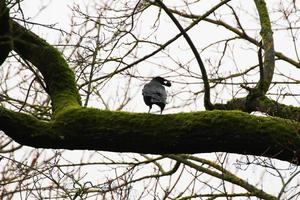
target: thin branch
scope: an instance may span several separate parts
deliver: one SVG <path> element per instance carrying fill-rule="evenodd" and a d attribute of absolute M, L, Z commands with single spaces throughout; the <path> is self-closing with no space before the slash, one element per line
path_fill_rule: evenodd
<path fill-rule="evenodd" d="M 191 39 L 188 35 L 187 33 L 176 18 L 174 16 L 170 10 L 167 7 L 161 0 L 155 0 L 159 5 L 167 14 L 172 20 L 176 26 L 180 31 L 186 40 L 194 54 L 200 68 L 204 85 L 204 104 L 206 109 L 208 110 L 212 110 L 213 108 L 213 106 L 211 102 L 210 101 L 210 88 L 206 71 L 205 67 L 199 54 L 196 48 Z"/>
<path fill-rule="evenodd" d="M 182 33 L 181 32 L 174 36 L 174 37 L 163 44 L 157 49 L 151 53 L 131 63 L 120 69 L 116 69 L 116 70 L 108 74 L 92 80 L 94 82 L 96 82 L 100 80 L 112 77 L 117 74 L 126 70 L 138 64 L 155 55 L 160 52 L 175 41 L 180 37 L 182 36 Z M 219 8 L 231 0 L 226 0 L 222 1 L 213 7 L 204 14 L 200 16 L 197 17 L 189 26 L 184 29 L 184 32 L 186 32 L 192 28 L 196 25 L 201 21 L 206 19 L 206 17 L 207 17 L 214 12 Z M 88 84 L 88 82 L 82 83 L 84 84 L 79 85 L 79 88 L 81 88 Z"/>
<path fill-rule="evenodd" d="M 201 172 L 203 172 L 212 176 L 239 186 L 243 188 L 249 192 L 251 194 L 263 199 L 274 200 L 278 199 L 276 197 L 264 192 L 256 187 L 236 176 L 232 173 L 218 165 L 210 161 L 203 159 L 199 158 L 197 161 L 201 163 L 206 164 L 215 168 L 222 171 L 222 173 L 217 172 L 201 165 L 196 164 L 188 160 L 188 156 L 174 155 L 167 155 L 168 157 L 184 164 Z M 194 159 L 196 158 L 195 156 Z"/>
<path fill-rule="evenodd" d="M 205 17 L 203 20 L 210 23 L 214 24 L 218 26 L 222 26 L 228 30 L 234 33 L 244 39 L 257 46 L 259 46 L 259 42 L 255 39 L 244 33 L 244 31 L 240 31 L 240 30 L 221 20 L 216 20 L 209 18 Z M 294 66 L 299 69 L 300 69 L 300 63 L 293 59 L 287 56 L 280 52 L 275 52 L 275 55 L 278 59 L 283 60 Z M 171 10 L 173 14 L 174 13 L 183 17 L 191 19 L 196 20 L 200 17 L 202 17 L 202 15 L 199 15 L 189 14 L 176 10 L 168 9 Z"/>

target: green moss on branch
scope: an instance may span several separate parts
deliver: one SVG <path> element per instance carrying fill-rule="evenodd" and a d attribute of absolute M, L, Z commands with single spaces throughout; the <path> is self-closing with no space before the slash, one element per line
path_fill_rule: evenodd
<path fill-rule="evenodd" d="M 273 38 L 273 34 L 270 20 L 269 15 L 266 4 L 264 0 L 254 0 L 259 16 L 261 27 L 262 46 L 265 52 L 264 54 L 263 71 L 261 72 L 263 76 L 261 77 L 260 78 L 259 82 L 255 89 L 260 91 L 254 92 L 263 94 L 260 96 L 262 96 L 266 94 L 272 81 L 275 65 L 275 55 Z"/>
<path fill-rule="evenodd" d="M 158 115 L 135 113 L 103 111 L 95 109 L 80 108 L 76 109 L 71 109 L 62 113 L 51 123 L 37 121 L 36 119 L 27 116 L 9 112 L 5 114 L 17 120 L 0 117 L 0 124 L 14 122 L 12 125 L 6 125 L 4 130 L 6 134 L 22 144 L 37 147 L 48 148 L 79 149 L 100 150 L 120 152 L 133 152 L 157 154 L 174 153 L 195 153 L 224 152 L 245 154 L 272 157 L 291 162 L 298 163 L 300 156 L 300 139 L 299 135 L 300 127 L 299 123 L 289 120 L 267 117 L 258 117 L 237 111 L 216 111 L 184 113 L 165 115 Z M 16 124 L 20 124 L 17 129 Z M 2 111 L 1 115 L 6 113 Z M 25 134 L 23 130 L 27 130 Z"/>
<path fill-rule="evenodd" d="M 300 108 L 294 106 L 282 104 L 269 98 L 265 96 L 263 96 L 258 98 L 253 101 L 253 105 L 252 106 L 254 109 L 250 111 L 257 111 L 262 112 L 274 117 L 279 117 L 281 118 L 294 120 L 300 122 Z M 225 110 L 236 110 L 247 111 L 245 104 L 246 104 L 246 98 L 239 98 L 237 99 L 233 99 L 225 104 L 215 104 L 216 109 Z"/>
<path fill-rule="evenodd" d="M 54 114 L 58 114 L 66 109 L 78 107 L 81 105 L 80 98 L 75 82 L 75 77 L 73 71 L 69 67 L 62 54 L 58 50 L 36 35 L 22 27 L 17 22 L 12 22 L 13 37 L 14 43 L 14 49 L 22 58 L 27 60 L 37 67 L 43 76 L 45 83 L 46 83 L 47 91 L 51 98 Z"/>
<path fill-rule="evenodd" d="M 4 131 L 4 133 L 13 139 L 21 144 L 32 146 L 39 147 L 49 146 L 54 144 L 59 141 L 59 135 L 53 130 L 50 122 L 43 121 L 39 120 L 34 117 L 30 115 L 25 114 L 16 112 L 0 107 L 0 130 Z"/>

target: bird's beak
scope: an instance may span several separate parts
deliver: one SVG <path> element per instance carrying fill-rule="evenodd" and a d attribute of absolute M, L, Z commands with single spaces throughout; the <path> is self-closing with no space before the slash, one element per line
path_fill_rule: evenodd
<path fill-rule="evenodd" d="M 164 83 L 164 85 L 170 87 L 171 86 L 171 82 L 167 80 L 165 80 Z"/>

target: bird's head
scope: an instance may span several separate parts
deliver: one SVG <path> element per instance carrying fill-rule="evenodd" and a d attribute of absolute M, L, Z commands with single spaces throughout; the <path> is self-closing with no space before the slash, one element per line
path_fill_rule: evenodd
<path fill-rule="evenodd" d="M 154 80 L 155 81 L 159 82 L 159 83 L 168 87 L 172 86 L 171 85 L 171 82 L 170 81 L 158 76 L 158 77 L 153 78 L 152 81 Z"/>

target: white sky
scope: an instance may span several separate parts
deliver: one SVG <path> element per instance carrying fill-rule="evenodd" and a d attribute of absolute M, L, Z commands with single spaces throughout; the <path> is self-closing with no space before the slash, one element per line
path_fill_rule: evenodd
<path fill-rule="evenodd" d="M 33 17 L 32 21 L 38 22 L 44 24 L 57 24 L 56 28 L 68 31 L 70 27 L 71 8 L 74 2 L 81 5 L 90 1 L 71 0 L 61 1 L 57 0 L 47 1 L 40 1 L 36 0 L 30 1 L 26 0 L 23 4 L 23 10 L 26 17 Z M 189 34 L 199 49 L 203 48 L 214 41 L 218 38 L 226 38 L 232 34 L 219 27 L 213 26 L 203 22 L 189 32 Z M 229 59 L 224 59 L 227 63 L 224 62 L 223 67 L 224 71 L 234 73 L 235 69 L 231 67 L 236 64 L 239 66 L 248 66 L 257 62 L 256 53 L 257 49 L 250 47 L 242 43 L 235 42 L 235 46 L 233 52 L 236 56 L 239 54 L 239 60 L 235 60 L 236 63 Z M 259 38 L 256 15 L 253 1 L 233 1 L 230 3 L 240 7 L 242 13 L 247 13 L 242 15 L 241 22 L 248 32 L 252 37 Z M 296 58 L 294 50 L 292 46 L 291 40 L 285 40 L 290 35 L 285 31 L 276 31 L 274 34 L 275 46 L 276 50 L 294 59 Z M 169 48 L 170 53 L 174 58 L 179 60 L 183 63 L 191 57 L 189 48 L 186 44 L 185 40 L 182 38 Z M 60 32 L 47 29 L 35 26 L 33 30 L 42 37 L 47 39 L 50 44 L 57 44 Z M 163 20 L 165 29 L 158 30 L 156 37 L 160 37 L 161 42 L 170 39 L 170 33 L 173 35 L 179 32 L 172 23 L 169 23 L 170 19 Z M 142 101 L 142 96 L 137 94 L 136 101 L 132 101 L 129 105 L 124 110 L 138 112 L 145 112 L 145 106 L 140 104 L 134 103 Z M 153 11 L 149 10 L 143 16 L 143 22 L 138 29 L 145 31 L 152 26 Z M 286 64 L 277 64 L 276 67 L 279 71 L 294 77 L 295 78 L 299 77 L 298 70 L 293 67 L 287 67 Z M 152 70 L 151 63 L 146 61 L 136 66 L 142 72 L 144 76 L 156 76 L 156 72 Z M 205 0 L 202 8 L 196 7 L 192 12 L 202 13 L 217 1 L 211 1 Z M 209 59 L 220 54 L 212 51 L 205 51 L 200 53 L 203 60 Z M 162 65 L 172 65 L 172 61 L 165 59 L 149 59 L 149 61 L 159 63 Z M 194 105 L 195 107 L 176 109 L 169 112 L 188 111 L 198 109 L 203 109 L 202 106 Z M 223 101 L 231 98 L 231 94 L 222 93 L 223 87 L 217 87 L 216 92 L 222 94 Z M 268 1 L 269 10 L 273 11 L 278 8 L 277 4 L 272 4 Z M 296 105 L 298 102 L 290 98 L 284 103 Z M 143 48 L 138 51 L 141 55 L 151 51 L 147 48 Z M 174 99 L 169 100 L 170 104 L 177 105 Z M 89 106 L 97 106 L 97 99 Z M 195 92 L 199 86 L 190 86 Z M 276 20 L 276 14 L 272 14 L 271 19 Z M 46 5 L 46 9 L 41 12 L 38 11 Z M 132 93 L 138 94 L 142 91 L 136 91 Z M 110 70 L 111 66 L 108 65 L 106 69 Z M 277 92 L 277 86 L 272 92 Z M 283 91 L 287 92 L 289 91 L 286 87 Z M 300 93 L 298 88 L 295 93 Z M 257 79 L 252 79 L 248 81 L 254 81 Z M 297 85 L 290 87 L 297 88 Z M 167 89 L 172 91 L 172 87 Z M 276 74 L 273 79 L 276 80 Z M 214 97 L 213 92 L 211 97 Z M 90 10 L 94 9 L 89 7 Z M 196 68 L 196 63 L 194 63 Z"/>

